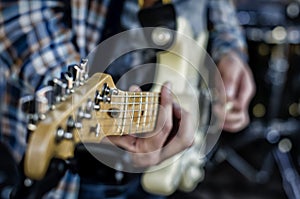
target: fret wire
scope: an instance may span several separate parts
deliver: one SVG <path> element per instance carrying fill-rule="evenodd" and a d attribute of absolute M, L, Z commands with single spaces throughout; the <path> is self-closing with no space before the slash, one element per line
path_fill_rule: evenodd
<path fill-rule="evenodd" d="M 119 102 L 112 102 L 109 104 L 114 105 L 122 105 L 127 103 Z M 128 102 L 127 105 L 132 105 L 136 103 L 130 102 Z M 147 104 L 145 103 L 147 102 L 143 103 L 143 104 Z M 158 103 L 159 102 L 155 103 L 158 104 Z M 151 103 L 153 103 L 152 101 Z M 149 104 L 150 104 L 150 103 L 149 102 Z"/>
<path fill-rule="evenodd" d="M 145 98 L 146 102 L 145 107 L 145 112 L 144 112 L 146 116 L 148 113 L 148 109 L 147 111 L 148 107 L 148 101 L 149 97 L 148 99 L 148 94 L 147 92 L 147 97 Z M 144 123 L 143 121 L 142 131 L 143 131 L 146 121 L 146 117 L 144 117 Z"/>
<path fill-rule="evenodd" d="M 107 134 L 104 135 L 111 136 L 116 136 L 129 135 L 140 134 L 145 133 L 149 133 L 153 132 L 153 129 L 149 129 L 151 128 L 147 129 L 145 130 L 147 131 L 141 132 L 137 132 L 131 133 L 133 132 L 127 132 L 121 133 L 118 131 L 113 131 Z M 95 135 L 93 136 L 92 134 L 90 135 L 94 137 L 96 137 Z M 83 135 L 81 135 L 85 137 L 87 136 Z M 88 137 L 87 138 L 88 140 Z"/>
<path fill-rule="evenodd" d="M 153 104 L 153 109 L 155 110 L 152 110 L 152 118 L 151 117 L 152 121 L 152 125 L 154 126 L 156 121 L 156 113 L 158 111 L 154 109 L 157 109 L 157 105 L 155 104 Z M 157 100 L 157 96 L 156 99 L 154 100 Z M 154 115 L 155 117 L 153 118 Z"/>
<path fill-rule="evenodd" d="M 125 93 L 126 97 L 125 95 L 125 102 L 124 107 L 125 105 L 125 110 L 123 116 L 122 132 L 120 133 L 124 132 L 125 125 L 126 119 L 125 121 L 128 106 L 128 96 L 127 98 L 128 93 Z"/>
<path fill-rule="evenodd" d="M 101 127 L 105 127 L 104 128 L 112 126 L 109 124 L 105 125 L 101 125 Z M 129 127 L 131 125 L 129 124 L 125 124 L 125 127 Z M 149 128 L 148 126 L 148 130 L 150 128 L 155 128 L 151 126 Z M 145 124 L 149 124 L 147 121 Z M 143 124 L 142 122 L 141 124 Z M 80 131 L 80 130 L 79 129 L 79 131 Z"/>
<path fill-rule="evenodd" d="M 151 124 L 153 111 L 152 108 L 153 110 L 153 100 L 157 99 L 154 97 L 152 99 L 151 97 L 152 103 L 150 105 L 150 112 L 151 112 L 149 120 L 149 124 Z"/>
<path fill-rule="evenodd" d="M 128 92 L 124 92 L 124 95 L 122 95 L 123 93 L 116 95 L 112 95 L 115 97 L 125 97 L 123 96 L 130 97 L 138 97 L 142 96 L 145 97 L 149 97 L 149 93 L 154 95 L 150 96 L 152 97 L 155 97 L 160 96 L 160 93 L 153 93 L 151 92 L 147 93 L 139 92 L 132 94 L 128 94 Z M 141 93 L 139 94 L 136 93 Z"/>
<path fill-rule="evenodd" d="M 139 128 L 141 118 L 142 108 L 143 101 L 142 94 L 140 94 L 139 111 L 138 109 L 139 113 L 138 111 L 138 116 L 137 121 L 136 128 Z"/>
<path fill-rule="evenodd" d="M 154 111 L 153 115 L 155 116 L 155 120 L 153 120 L 153 124 L 155 127 L 155 124 L 157 119 L 156 115 L 157 116 L 159 108 L 159 104 L 157 103 L 155 103 L 154 106 L 153 113 Z"/>
<path fill-rule="evenodd" d="M 102 117 L 100 118 L 96 118 L 94 119 L 103 120 L 113 120 L 111 119 L 118 120 L 116 119 L 120 120 L 123 120 L 123 117 L 117 118 L 108 118 Z M 151 117 L 153 115 L 153 116 L 157 116 L 158 115 L 157 111 L 155 114 L 144 115 L 146 117 Z M 125 119 L 130 119 L 131 117 L 130 115 L 129 117 L 125 117 Z M 137 117 L 133 117 L 133 119 L 139 118 L 138 115 Z"/>
<path fill-rule="evenodd" d="M 108 113 L 109 112 L 116 113 L 121 113 L 125 111 L 126 110 L 100 110 L 96 112 Z M 127 110 L 127 112 L 133 112 L 131 110 Z M 138 112 L 140 110 L 135 110 L 135 112 Z M 150 109 L 148 110 L 153 110 L 151 109 Z"/>
<path fill-rule="evenodd" d="M 131 132 L 133 120 L 134 115 L 135 111 L 134 112 L 135 102 L 135 97 L 133 97 L 132 110 L 132 115 L 130 123 L 130 127 L 129 132 Z"/>
<path fill-rule="evenodd" d="M 120 94 L 118 95 L 113 95 L 113 97 L 117 98 L 128 97 L 129 98 L 140 97 L 140 95 L 128 95 L 127 93 L 125 94 L 126 96 Z M 150 97 L 153 98 L 161 95 L 157 94 L 156 96 L 155 94 L 152 96 Z M 143 95 L 142 93 L 142 97 L 149 97 L 147 95 Z"/>

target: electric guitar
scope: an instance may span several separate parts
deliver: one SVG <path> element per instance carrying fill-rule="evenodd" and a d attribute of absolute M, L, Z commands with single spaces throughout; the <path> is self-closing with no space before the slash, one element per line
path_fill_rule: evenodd
<path fill-rule="evenodd" d="M 41 180 L 46 173 L 52 158 L 57 158 L 66 160 L 73 157 L 75 148 L 78 143 L 100 143 L 105 136 L 121 136 L 119 135 L 146 133 L 154 130 L 157 117 L 159 102 L 159 87 L 155 87 L 149 92 L 127 92 L 116 89 L 111 77 L 106 74 L 98 73 L 87 79 L 86 64 L 86 59 L 79 66 L 75 65 L 70 67 L 68 72 L 63 74 L 61 79 L 55 79 L 46 87 L 37 93 L 34 98 L 26 99 L 23 104 L 35 103 L 34 108 L 29 110 L 29 118 L 31 122 L 27 128 L 32 131 L 29 137 L 24 163 L 24 171 L 26 176 L 35 180 Z M 146 191 L 163 195 L 169 195 L 177 189 L 191 191 L 204 176 L 202 168 L 203 160 L 199 158 L 199 152 L 203 144 L 202 134 L 198 128 L 195 134 L 194 146 L 190 149 L 179 154 L 150 169 L 143 175 L 142 184 Z M 168 67 L 160 67 L 157 72 L 155 83 L 160 84 L 167 80 L 172 82 L 174 86 L 174 96 L 181 106 L 190 110 L 194 108 L 193 117 L 196 122 L 201 120 L 199 110 L 190 106 L 199 105 L 199 75 L 195 66 L 199 66 L 201 62 L 201 52 L 195 57 L 190 57 L 185 53 L 184 57 L 190 59 L 186 60 L 175 54 L 166 52 L 158 55 L 159 63 Z M 191 29 L 184 20 L 178 19 L 179 28 L 191 34 Z M 189 51 L 183 43 L 178 42 L 174 47 L 183 53 Z M 203 46 L 206 40 L 203 34 L 198 40 L 199 44 Z M 165 73 L 172 79 L 166 78 Z M 49 110 L 55 108 L 54 112 Z"/>

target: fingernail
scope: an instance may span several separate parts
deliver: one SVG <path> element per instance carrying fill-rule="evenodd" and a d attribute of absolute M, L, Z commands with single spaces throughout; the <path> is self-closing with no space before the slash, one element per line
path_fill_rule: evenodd
<path fill-rule="evenodd" d="M 139 92 L 140 91 L 140 87 L 136 85 L 132 85 L 131 87 L 130 85 L 129 91 L 135 92 Z"/>

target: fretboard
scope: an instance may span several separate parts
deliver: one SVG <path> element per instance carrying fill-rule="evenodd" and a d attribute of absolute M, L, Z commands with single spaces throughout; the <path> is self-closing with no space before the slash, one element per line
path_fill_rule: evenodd
<path fill-rule="evenodd" d="M 144 133 L 153 131 L 155 127 L 159 108 L 160 94 L 153 92 L 129 92 L 119 91 L 118 94 L 112 94 L 110 103 L 103 104 L 97 114 L 97 119 L 102 120 L 102 129 L 110 135 L 120 135 L 129 134 Z"/>

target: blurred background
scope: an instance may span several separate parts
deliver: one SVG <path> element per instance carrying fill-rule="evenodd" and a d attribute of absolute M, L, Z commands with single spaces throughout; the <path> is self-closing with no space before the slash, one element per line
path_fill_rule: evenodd
<path fill-rule="evenodd" d="M 249 57 L 249 64 L 254 75 L 256 86 L 256 94 L 250 105 L 249 112 L 251 119 L 250 125 L 241 132 L 233 134 L 223 132 L 217 145 L 207 158 L 205 168 L 205 178 L 191 193 L 177 192 L 168 198 L 172 199 L 193 198 L 204 199 L 300 199 L 300 0 L 235 0 L 239 22 L 243 26 L 248 45 Z M 17 168 L 9 164 L 4 164 L 5 170 L 10 169 L 15 173 Z M 0 182 L 5 181 L 5 173 L 0 173 Z M 0 156 L 4 157 L 5 149 L 0 149 Z M 9 176 L 10 180 L 17 177 Z"/>
<path fill-rule="evenodd" d="M 223 133 L 218 144 L 208 158 L 205 169 L 206 173 L 205 178 L 192 193 L 177 192 L 170 198 L 191 198 L 224 199 L 242 198 L 285 199 L 300 199 L 300 120 L 300 0 L 235 0 L 238 18 L 245 31 L 249 50 L 249 63 L 255 78 L 257 92 L 251 103 L 249 111 L 251 118 L 251 122 L 248 128 L 236 134 Z"/>

